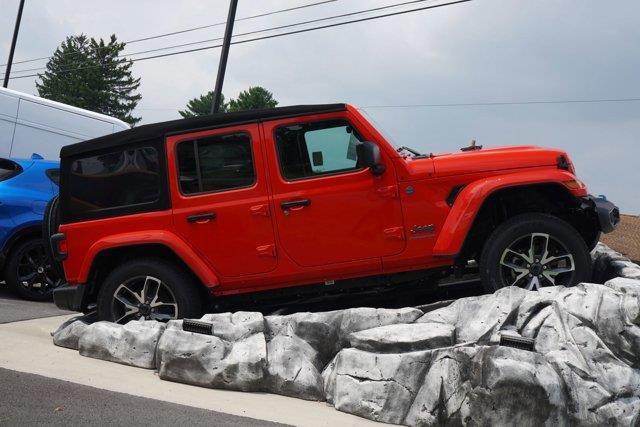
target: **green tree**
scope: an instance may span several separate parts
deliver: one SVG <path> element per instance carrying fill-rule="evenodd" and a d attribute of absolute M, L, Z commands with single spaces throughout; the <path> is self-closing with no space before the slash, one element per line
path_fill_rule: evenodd
<path fill-rule="evenodd" d="M 180 110 L 179 113 L 183 118 L 189 118 L 198 116 L 209 115 L 211 112 L 211 108 L 213 100 L 214 91 L 210 91 L 205 94 L 193 99 L 188 102 L 185 110 Z M 228 109 L 228 105 L 225 101 L 224 94 L 221 97 L 221 106 L 219 111 L 225 113 Z"/>
<path fill-rule="evenodd" d="M 269 91 L 262 87 L 257 86 L 255 87 L 249 87 L 249 89 L 240 93 L 237 99 L 232 99 L 227 103 L 223 94 L 222 96 L 220 112 L 231 112 L 274 107 L 278 105 L 278 101 L 274 99 L 273 94 Z M 214 91 L 210 91 L 205 94 L 197 98 L 191 99 L 187 104 L 185 110 L 180 110 L 179 113 L 183 118 L 187 118 L 206 115 L 210 114 Z"/>
<path fill-rule="evenodd" d="M 136 92 L 140 85 L 140 78 L 134 78 L 131 71 L 132 61 L 120 56 L 126 43 L 118 42 L 116 36 L 112 35 L 107 43 L 102 39 L 96 40 L 83 35 L 67 37 L 56 50 L 48 62 L 44 73 L 38 75 L 40 82 L 35 82 L 40 97 L 49 99 L 118 118 L 133 125 L 139 122 L 141 118 L 131 115 L 142 96 Z"/>
<path fill-rule="evenodd" d="M 229 104 L 228 111 L 240 111 L 257 109 L 270 108 L 276 107 L 278 105 L 278 101 L 274 99 L 273 94 L 265 88 L 258 86 L 253 87 L 249 87 L 249 89 L 240 93 L 237 99 L 230 99 Z"/>

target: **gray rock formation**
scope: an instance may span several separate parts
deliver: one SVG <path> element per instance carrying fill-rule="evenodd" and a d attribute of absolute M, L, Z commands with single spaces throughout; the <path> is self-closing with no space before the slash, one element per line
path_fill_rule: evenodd
<path fill-rule="evenodd" d="M 78 348 L 81 355 L 85 356 L 143 368 L 150 369 L 155 368 L 155 352 L 158 341 L 165 329 L 165 324 L 154 321 L 132 321 L 124 325 L 101 321 L 88 325 L 78 340 Z"/>
<path fill-rule="evenodd" d="M 619 277 L 606 281 L 604 285 L 613 289 L 620 292 L 629 294 L 640 295 L 640 281 L 626 278 Z"/>
<path fill-rule="evenodd" d="M 597 283 L 603 283 L 613 278 L 617 277 L 640 280 L 640 266 L 634 263 L 627 258 L 602 243 L 598 243 L 592 252 L 594 275 L 593 281 Z"/>
<path fill-rule="evenodd" d="M 573 288 L 556 288 L 535 292 L 504 289 L 493 295 L 462 299 L 449 306 L 426 314 L 416 324 L 402 326 L 431 325 L 436 322 L 455 327 L 457 345 L 423 351 L 385 353 L 388 337 L 367 330 L 358 334 L 379 337 L 379 344 L 367 342 L 366 350 L 343 349 L 323 372 L 326 397 L 338 409 L 379 421 L 412 425 L 463 424 L 503 425 L 614 424 L 631 426 L 640 421 L 640 299 L 631 283 L 625 282 L 625 293 L 603 285 L 583 284 Z M 493 344 L 491 337 L 502 332 L 535 339 L 535 353 Z"/>
<path fill-rule="evenodd" d="M 429 353 L 430 360 L 422 377 L 420 388 L 406 412 L 404 423 L 411 425 L 544 425 L 566 425 L 568 421 L 561 379 L 550 363 L 538 354 L 506 347 L 494 346 L 478 346 L 436 350 Z"/>
<path fill-rule="evenodd" d="M 350 346 L 361 350 L 383 353 L 399 353 L 439 348 L 452 346 L 455 341 L 455 326 L 443 323 L 416 323 L 412 324 L 399 324 L 383 326 L 353 333 L 350 336 Z"/>
<path fill-rule="evenodd" d="M 395 310 L 387 309 L 356 308 L 346 310 L 318 313 L 297 313 L 285 316 L 265 316 L 269 359 L 267 372 L 268 380 L 267 390 L 276 393 L 311 400 L 324 400 L 325 396 L 321 371 L 342 348 L 349 346 L 349 336 L 355 332 L 386 325 L 411 323 L 422 315 L 422 310 L 408 308 Z"/>
<path fill-rule="evenodd" d="M 210 314 L 203 316 L 202 320 L 213 323 L 213 335 L 206 335 L 182 331 L 182 321 L 170 321 L 157 346 L 157 368 L 161 379 L 187 383 L 205 387 L 244 391 L 261 391 L 265 389 L 265 373 L 267 354 L 263 316 L 259 313 L 238 312 L 236 313 Z"/>
<path fill-rule="evenodd" d="M 77 316 L 66 321 L 57 328 L 57 330 L 51 333 L 55 345 L 71 349 L 78 350 L 78 344 L 80 336 L 85 332 L 90 323 L 86 316 Z"/>
<path fill-rule="evenodd" d="M 426 306 L 424 312 L 414 308 L 391 310 L 360 308 L 322 313 L 297 313 L 285 316 L 265 316 L 245 312 L 204 315 L 203 320 L 211 323 L 213 336 L 184 332 L 181 321 L 170 321 L 166 327 L 155 322 L 131 322 L 124 326 L 101 322 L 90 325 L 81 320 L 66 322 L 53 335 L 55 345 L 80 348 L 80 354 L 148 368 L 157 366 L 160 378 L 207 387 L 247 391 L 265 391 L 311 400 L 325 400 L 340 410 L 377 421 L 411 425 L 640 425 L 640 280 L 634 278 L 640 267 L 600 244 L 594 251 L 594 273 L 604 284 L 583 284 L 570 288 L 544 288 L 536 292 L 515 288 L 502 289 L 493 294 L 461 299 L 452 303 Z M 498 344 L 503 335 L 532 339 L 534 352 Z"/>

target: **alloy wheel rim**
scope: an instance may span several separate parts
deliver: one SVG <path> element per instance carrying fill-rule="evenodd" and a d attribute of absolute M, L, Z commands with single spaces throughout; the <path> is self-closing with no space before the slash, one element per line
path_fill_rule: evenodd
<path fill-rule="evenodd" d="M 567 285 L 571 284 L 576 270 L 573 256 L 559 240 L 546 233 L 530 233 L 515 240 L 504 250 L 500 260 L 501 274 L 503 282 L 506 286 L 517 286 L 529 290 L 537 290 L 542 287 L 549 286 Z"/>
<path fill-rule="evenodd" d="M 112 311 L 115 323 L 126 323 L 127 321 L 143 319 L 148 320 L 168 321 L 178 318 L 178 307 L 173 293 L 166 284 L 159 279 L 151 276 L 139 276 L 131 278 L 119 285 L 113 295 L 112 304 Z"/>
<path fill-rule="evenodd" d="M 37 294 L 45 294 L 49 292 L 54 288 L 60 285 L 61 281 L 54 272 L 43 247 L 39 245 L 28 249 L 23 253 L 18 262 L 17 275 L 18 283 L 28 291 Z"/>

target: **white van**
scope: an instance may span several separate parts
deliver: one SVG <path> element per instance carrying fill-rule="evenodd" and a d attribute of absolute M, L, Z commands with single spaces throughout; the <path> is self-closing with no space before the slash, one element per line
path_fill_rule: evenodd
<path fill-rule="evenodd" d="M 59 160 L 60 147 L 131 128 L 128 124 L 118 119 L 71 106 L 0 87 L 0 157 L 29 158 L 34 152 L 50 160 Z"/>

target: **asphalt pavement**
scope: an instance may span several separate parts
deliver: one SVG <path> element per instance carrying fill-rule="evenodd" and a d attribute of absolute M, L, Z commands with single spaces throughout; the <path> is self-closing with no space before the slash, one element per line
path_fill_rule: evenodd
<path fill-rule="evenodd" d="M 51 302 L 36 302 L 23 300 L 9 291 L 4 283 L 0 283 L 0 324 L 32 319 L 72 314 L 72 312 L 60 310 Z"/>
<path fill-rule="evenodd" d="M 174 425 L 203 426 L 280 426 L 284 425 L 166 402 L 99 389 L 69 382 L 0 368 L 0 388 L 4 390 L 0 407 L 0 425 L 7 426 L 43 425 L 60 426 L 78 425 L 151 426 Z"/>

